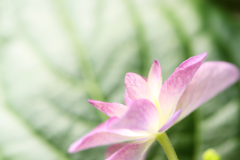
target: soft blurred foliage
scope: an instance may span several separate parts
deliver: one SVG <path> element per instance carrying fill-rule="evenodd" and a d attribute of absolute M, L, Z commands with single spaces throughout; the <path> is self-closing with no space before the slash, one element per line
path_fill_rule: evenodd
<path fill-rule="evenodd" d="M 124 77 L 127 72 L 135 72 L 146 76 L 154 59 L 159 59 L 163 70 L 164 81 L 180 63 L 190 57 L 204 52 L 208 52 L 207 60 L 222 60 L 231 62 L 240 67 L 240 26 L 238 18 L 233 14 L 229 8 L 225 10 L 217 1 L 191 0 L 0 0 L 0 160 L 97 160 L 104 159 L 104 153 L 105 147 L 94 148 L 74 154 L 68 154 L 67 150 L 70 144 L 90 130 L 106 118 L 87 102 L 87 99 L 92 99 L 110 102 L 123 102 L 123 96 L 125 91 L 124 82 Z M 199 109 L 172 128 L 167 132 L 181 160 L 200 160 L 204 151 L 208 148 L 213 148 L 221 155 L 222 159 L 240 159 L 240 106 L 239 102 L 240 85 L 236 84 L 205 104 Z M 159 143 L 154 143 L 148 155 L 147 160 L 167 160 Z"/>

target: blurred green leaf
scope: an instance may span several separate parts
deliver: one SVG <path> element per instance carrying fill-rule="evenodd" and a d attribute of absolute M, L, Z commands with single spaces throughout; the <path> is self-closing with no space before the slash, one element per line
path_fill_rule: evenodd
<path fill-rule="evenodd" d="M 85 159 L 89 160 L 104 159 L 104 154 L 105 147 L 91 149 L 74 154 L 66 153 L 69 145 L 107 118 L 87 102 L 87 98 L 111 102 L 123 102 L 124 89 L 124 77 L 127 72 L 135 72 L 146 76 L 152 62 L 155 58 L 160 61 L 163 71 L 164 81 L 180 63 L 190 57 L 208 51 L 207 60 L 222 60 L 231 62 L 240 67 L 240 37 L 239 22 L 229 13 L 206 1 L 174 0 L 154 0 L 148 1 L 120 0 L 112 1 L 108 0 L 94 1 L 52 0 L 0 0 L 0 47 L 0 160 L 70 160 Z M 168 131 L 169 136 L 180 159 L 189 160 L 200 160 L 203 152 L 209 148 L 215 148 L 221 155 L 223 159 L 237 159 L 240 155 L 239 151 L 240 147 L 240 111 L 239 97 L 240 85 L 237 84 L 205 104 L 199 109 Z M 154 143 L 148 155 L 147 160 L 167 159 L 158 143 Z"/>

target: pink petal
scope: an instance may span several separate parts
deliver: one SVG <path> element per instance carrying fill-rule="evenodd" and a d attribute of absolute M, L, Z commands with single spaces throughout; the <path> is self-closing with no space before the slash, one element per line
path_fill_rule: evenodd
<path fill-rule="evenodd" d="M 129 96 L 132 100 L 141 99 L 147 99 L 153 102 L 154 102 L 153 96 L 148 85 L 146 80 L 144 80 L 144 78 L 137 74 L 133 73 L 127 73 L 125 77 L 125 85 Z"/>
<path fill-rule="evenodd" d="M 117 151 L 108 158 L 105 160 L 143 160 L 147 151 L 151 145 L 154 141 L 154 138 L 153 138 L 151 139 L 150 139 L 138 142 L 133 143 L 125 146 Z"/>
<path fill-rule="evenodd" d="M 132 144 L 131 142 L 129 142 L 125 143 L 115 144 L 108 147 L 105 154 L 105 157 L 108 158 L 112 155 L 117 151 L 126 146 Z"/>
<path fill-rule="evenodd" d="M 130 105 L 132 101 L 129 97 L 128 93 L 127 92 L 126 90 L 125 95 L 125 103 L 127 106 L 131 106 Z"/>
<path fill-rule="evenodd" d="M 153 95 L 155 99 L 158 99 L 160 91 L 162 84 L 162 78 L 161 67 L 158 61 L 156 60 L 155 59 L 150 70 L 148 77 L 148 83 L 149 87 L 152 92 Z"/>
<path fill-rule="evenodd" d="M 145 99 L 140 99 L 132 102 L 132 103 L 125 115 L 115 121 L 110 128 L 117 129 L 126 128 L 132 130 L 138 131 L 157 132 L 159 128 L 159 113 L 157 109 L 153 103 Z"/>
<path fill-rule="evenodd" d="M 114 153 L 123 148 L 126 146 L 137 143 L 138 142 L 129 142 L 125 143 L 115 144 L 108 147 L 105 154 L 105 157 L 108 158 L 114 154 Z M 141 158 L 140 160 L 145 160 L 145 159 L 147 155 L 147 154 L 148 150 L 149 152 L 150 146 L 147 151 L 147 152 L 144 153 L 144 154 Z"/>
<path fill-rule="evenodd" d="M 112 130 L 108 130 L 107 125 L 109 124 L 112 119 L 110 119 L 104 123 L 101 124 L 94 129 L 89 133 L 84 136 L 72 144 L 69 148 L 69 153 L 71 153 L 87 149 L 98 146 L 107 145 L 122 142 L 127 141 L 144 138 L 144 137 L 148 137 L 146 135 L 138 133 L 136 133 L 126 129 Z"/>
<path fill-rule="evenodd" d="M 162 121 L 161 119 L 162 124 L 166 123 L 173 112 L 182 94 L 183 93 L 197 71 L 205 59 L 207 54 L 205 53 L 198 55 L 190 58 L 182 63 L 167 80 L 162 86 L 159 98 L 159 104 L 161 109 L 161 113 Z"/>
<path fill-rule="evenodd" d="M 213 97 L 237 81 L 239 77 L 239 71 L 237 67 L 232 64 L 225 62 L 205 62 L 200 68 L 197 72 L 185 91 L 180 99 L 178 103 L 177 108 L 178 109 L 182 108 L 182 113 L 178 120 L 178 121 L 182 119 L 199 107 L 199 106 Z"/>
<path fill-rule="evenodd" d="M 182 111 L 182 109 L 179 109 L 178 111 L 173 114 L 166 124 L 163 125 L 159 131 L 159 132 L 163 132 L 170 128 L 176 121 L 180 115 Z"/>
<path fill-rule="evenodd" d="M 95 100 L 90 100 L 90 99 L 87 101 L 99 110 L 102 111 L 102 112 L 110 117 L 119 117 L 125 113 L 128 109 L 128 107 L 119 103 L 108 103 Z"/>

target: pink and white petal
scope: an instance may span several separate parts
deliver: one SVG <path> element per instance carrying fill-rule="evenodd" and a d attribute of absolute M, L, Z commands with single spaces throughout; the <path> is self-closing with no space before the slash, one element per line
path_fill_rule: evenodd
<path fill-rule="evenodd" d="M 121 143 L 112 145 L 107 148 L 105 155 L 106 158 L 108 158 L 116 152 L 122 148 L 133 143 L 134 142 L 128 142 L 126 143 Z"/>
<path fill-rule="evenodd" d="M 164 132 L 172 126 L 173 126 L 181 114 L 182 110 L 183 109 L 180 109 L 172 115 L 166 124 L 163 125 L 159 131 L 160 132 Z"/>
<path fill-rule="evenodd" d="M 177 104 L 182 94 L 185 90 L 195 74 L 205 59 L 207 54 L 205 53 L 198 55 L 190 58 L 182 63 L 167 80 L 162 86 L 159 98 L 159 103 L 161 111 L 161 115 L 162 119 L 161 120 L 162 124 L 166 123 L 174 111 Z"/>
<path fill-rule="evenodd" d="M 112 144 L 128 141 L 144 138 L 147 136 L 145 135 L 140 133 L 136 133 L 132 131 L 125 129 L 112 130 L 108 130 L 107 125 L 105 125 L 109 123 L 107 120 L 106 122 L 101 124 L 94 129 L 90 132 L 72 144 L 69 148 L 69 153 L 73 153 L 79 151 L 87 149 L 94 147 Z M 108 120 L 111 121 L 111 120 L 112 119 Z"/>
<path fill-rule="evenodd" d="M 99 110 L 102 111 L 102 112 L 110 117 L 119 117 L 123 115 L 128 109 L 128 107 L 119 103 L 108 103 L 95 100 L 88 99 L 90 100 L 87 101 Z"/>
<path fill-rule="evenodd" d="M 205 62 L 199 69 L 190 83 L 178 102 L 177 109 L 182 109 L 182 113 L 178 120 L 179 121 L 185 117 L 196 109 L 202 104 L 210 99 L 234 83 L 239 79 L 239 71 L 237 67 L 232 64 L 225 62 L 215 61 L 217 62 Z"/>
<path fill-rule="evenodd" d="M 152 138 L 150 139 L 138 142 L 133 143 L 125 146 L 117 151 L 108 158 L 105 160 L 144 160 L 145 156 L 147 151 L 154 141 L 156 139 Z"/>
<path fill-rule="evenodd" d="M 125 115 L 118 119 L 110 126 L 109 127 L 113 129 L 120 129 L 124 128 L 129 129 L 134 131 L 151 132 L 157 132 L 159 128 L 159 113 L 157 109 L 153 103 L 146 99 L 139 99 L 134 101 L 133 101 L 131 105 Z"/>
<path fill-rule="evenodd" d="M 162 76 L 161 67 L 158 61 L 156 60 L 155 59 L 150 70 L 148 77 L 148 84 L 151 91 L 153 95 L 155 100 L 159 100 L 158 99 L 160 93 L 160 91 L 162 84 Z"/>
<path fill-rule="evenodd" d="M 126 90 L 125 95 L 125 102 L 126 106 L 130 106 L 130 105 L 132 101 L 129 96 Z"/>
<path fill-rule="evenodd" d="M 133 73 L 127 73 L 125 77 L 125 85 L 129 96 L 132 100 L 141 99 L 147 99 L 153 102 L 154 102 L 154 99 L 150 89 L 148 85 L 146 80 L 141 76 L 137 74 Z"/>
<path fill-rule="evenodd" d="M 107 148 L 105 155 L 106 158 L 108 158 L 114 154 L 114 153 L 128 145 L 139 143 L 135 141 L 133 142 L 121 143 L 112 145 Z M 149 147 L 147 151 L 147 152 L 145 152 L 144 156 L 139 160 L 145 160 L 145 158 L 147 155 L 148 150 L 151 148 Z"/>

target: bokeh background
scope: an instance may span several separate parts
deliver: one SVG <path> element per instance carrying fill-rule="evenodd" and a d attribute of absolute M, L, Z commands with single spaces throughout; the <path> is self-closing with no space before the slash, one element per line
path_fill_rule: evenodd
<path fill-rule="evenodd" d="M 239 1 L 199 0 L 0 0 L 0 160 L 103 160 L 105 147 L 94 148 L 74 154 L 67 154 L 68 146 L 106 118 L 88 103 L 87 98 L 109 102 L 119 102 L 124 103 L 123 98 L 125 90 L 124 83 L 124 77 L 127 72 L 133 72 L 146 76 L 154 59 L 158 59 L 161 64 L 163 71 L 164 81 L 180 63 L 190 57 L 208 51 L 207 61 L 214 60 L 221 60 L 230 62 L 240 67 L 240 6 Z M 238 83 L 215 97 L 182 121 L 167 131 L 180 160 L 200 160 L 203 152 L 209 148 L 213 148 L 221 155 L 223 160 L 237 160 L 240 156 L 240 87 Z M 155 142 L 148 155 L 147 160 L 167 160 L 159 144 Z"/>

